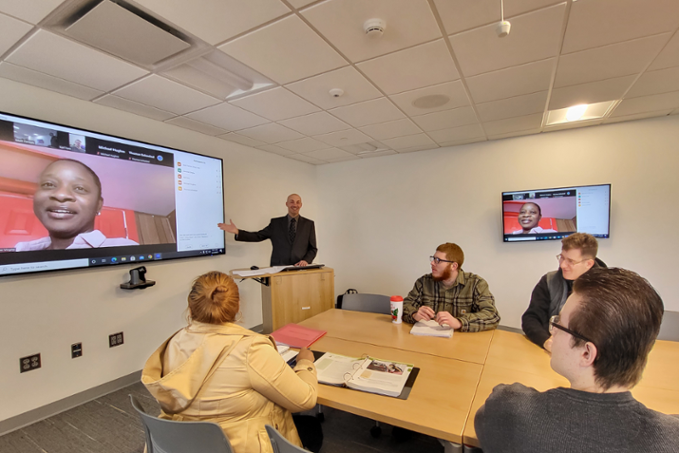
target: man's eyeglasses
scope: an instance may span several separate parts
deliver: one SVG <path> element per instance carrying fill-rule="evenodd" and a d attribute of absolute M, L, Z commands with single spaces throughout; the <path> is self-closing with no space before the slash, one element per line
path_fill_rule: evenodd
<path fill-rule="evenodd" d="M 435 256 L 430 256 L 430 262 L 433 262 L 438 265 L 440 262 L 453 263 L 456 261 L 443 260 Z"/>
<path fill-rule="evenodd" d="M 593 341 L 582 335 L 559 324 L 560 319 L 560 315 L 555 315 L 550 318 L 549 323 L 549 331 L 550 335 L 553 334 L 553 329 L 556 328 L 563 331 L 568 333 L 573 336 L 586 342 L 594 343 Z"/>
<path fill-rule="evenodd" d="M 571 259 L 565 257 L 561 254 L 557 254 L 556 257 L 560 264 L 562 261 L 566 261 L 566 262 L 570 267 L 588 260 L 589 258 L 584 259 L 579 261 L 575 261 Z"/>

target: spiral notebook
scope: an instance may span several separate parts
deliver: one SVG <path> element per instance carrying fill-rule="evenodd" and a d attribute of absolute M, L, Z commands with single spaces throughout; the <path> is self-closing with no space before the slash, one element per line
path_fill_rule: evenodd
<path fill-rule="evenodd" d="M 329 385 L 344 386 L 352 389 L 394 397 L 406 400 L 419 369 L 409 364 L 379 359 L 367 356 L 359 358 L 344 356 L 332 353 L 325 353 L 315 361 L 318 382 Z"/>

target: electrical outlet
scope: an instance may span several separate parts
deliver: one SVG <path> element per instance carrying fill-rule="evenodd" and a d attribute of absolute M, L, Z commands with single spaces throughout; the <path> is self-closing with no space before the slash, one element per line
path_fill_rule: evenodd
<path fill-rule="evenodd" d="M 20 371 L 21 373 L 32 370 L 36 369 L 41 368 L 41 358 L 40 353 L 20 358 Z"/>
<path fill-rule="evenodd" d="M 124 342 L 123 332 L 113 334 L 109 335 L 109 347 L 113 347 L 118 346 L 123 344 Z"/>
<path fill-rule="evenodd" d="M 77 358 L 82 356 L 83 352 L 82 347 L 82 343 L 76 343 L 71 345 L 71 352 L 72 358 Z"/>

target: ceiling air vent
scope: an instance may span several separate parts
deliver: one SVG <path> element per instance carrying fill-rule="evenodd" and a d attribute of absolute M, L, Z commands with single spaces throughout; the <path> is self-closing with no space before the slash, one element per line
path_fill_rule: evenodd
<path fill-rule="evenodd" d="M 65 29 L 64 34 L 86 44 L 117 56 L 125 60 L 144 66 L 151 66 L 190 47 L 190 44 L 123 7 L 108 0 L 104 0 L 89 11 Z"/>

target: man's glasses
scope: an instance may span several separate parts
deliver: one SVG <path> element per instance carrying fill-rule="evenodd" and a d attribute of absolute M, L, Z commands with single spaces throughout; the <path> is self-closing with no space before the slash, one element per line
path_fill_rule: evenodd
<path fill-rule="evenodd" d="M 584 259 L 579 261 L 575 261 L 571 259 L 565 257 L 561 254 L 557 254 L 556 257 L 560 264 L 562 261 L 566 261 L 566 262 L 570 267 L 588 260 L 589 258 Z"/>
<path fill-rule="evenodd" d="M 559 324 L 560 319 L 560 315 L 555 315 L 550 318 L 549 323 L 549 332 L 551 336 L 553 333 L 553 329 L 556 328 L 568 333 L 573 336 L 586 342 L 594 343 L 593 341 L 582 335 Z"/>
<path fill-rule="evenodd" d="M 440 262 L 453 263 L 456 261 L 443 260 L 435 256 L 430 256 L 430 262 L 433 262 L 438 265 Z"/>

